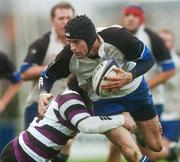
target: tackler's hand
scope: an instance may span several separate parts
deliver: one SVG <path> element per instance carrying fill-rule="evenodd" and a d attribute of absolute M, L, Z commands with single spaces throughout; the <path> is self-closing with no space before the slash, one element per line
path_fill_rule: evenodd
<path fill-rule="evenodd" d="M 44 93 L 40 94 L 40 95 L 38 103 L 38 112 L 40 116 L 44 116 L 44 114 L 46 111 L 46 107 L 49 102 L 49 100 L 54 96 L 52 94 L 48 93 Z"/>
<path fill-rule="evenodd" d="M 125 112 L 121 114 L 124 116 L 125 122 L 123 126 L 127 129 L 132 132 L 137 128 L 136 124 L 131 116 L 128 112 Z"/>

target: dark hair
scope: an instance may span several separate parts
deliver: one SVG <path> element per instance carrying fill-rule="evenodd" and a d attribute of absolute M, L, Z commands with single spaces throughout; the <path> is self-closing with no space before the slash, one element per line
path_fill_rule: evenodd
<path fill-rule="evenodd" d="M 14 72 L 15 68 L 13 64 L 8 58 L 5 53 L 4 53 L 0 51 L 0 78 L 4 78 L 10 75 Z"/>
<path fill-rule="evenodd" d="M 92 102 L 90 101 L 88 95 L 83 89 L 78 86 L 78 81 L 75 75 L 76 74 L 70 74 L 67 79 L 66 82 L 67 80 L 67 84 L 68 88 L 79 93 L 83 99 L 85 104 L 87 107 L 91 107 Z"/>
<path fill-rule="evenodd" d="M 63 2 L 59 3 L 53 6 L 50 13 L 51 18 L 54 18 L 56 9 L 72 9 L 74 16 L 75 14 L 75 9 L 74 8 L 70 3 L 66 2 Z"/>
<path fill-rule="evenodd" d="M 92 21 L 85 15 L 79 15 L 81 16 L 77 16 L 70 20 L 68 22 L 65 27 L 65 33 L 67 38 L 72 39 L 83 39 L 86 43 L 88 47 L 89 50 L 89 52 L 92 47 L 95 41 L 97 36 L 96 29 Z"/>

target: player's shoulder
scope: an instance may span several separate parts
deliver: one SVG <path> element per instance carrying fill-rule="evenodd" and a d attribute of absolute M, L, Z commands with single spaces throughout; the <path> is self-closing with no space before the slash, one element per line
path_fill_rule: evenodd
<path fill-rule="evenodd" d="M 127 33 L 129 33 L 125 28 L 119 25 L 111 25 L 113 26 L 106 27 L 102 27 L 96 28 L 97 33 L 101 36 L 104 37 L 108 36 L 109 38 L 109 36 L 112 37 L 116 37 L 120 35 L 122 36 Z"/>
<path fill-rule="evenodd" d="M 111 25 L 113 26 L 103 27 L 97 27 L 96 29 L 97 33 L 102 32 L 108 31 L 111 32 L 109 31 L 119 30 L 120 28 L 120 31 L 123 27 L 119 25 Z"/>
<path fill-rule="evenodd" d="M 30 46 L 43 46 L 43 45 L 48 43 L 50 39 L 50 36 L 51 32 L 48 32 L 42 35 L 42 36 L 31 43 Z"/>
<path fill-rule="evenodd" d="M 59 106 L 61 111 L 61 109 L 65 110 L 70 108 L 71 107 L 77 107 L 79 105 L 83 105 L 81 106 L 85 107 L 85 105 L 82 98 L 79 93 L 76 93 L 78 92 L 72 90 L 66 89 L 63 93 L 59 94 L 55 99 L 55 102 L 58 104 L 58 108 Z"/>
<path fill-rule="evenodd" d="M 58 95 L 60 99 L 64 100 L 65 101 L 73 101 L 71 100 L 83 101 L 83 100 L 80 94 L 76 91 L 66 88 L 63 93 L 62 93 Z"/>
<path fill-rule="evenodd" d="M 120 44 L 131 41 L 136 42 L 139 40 L 131 34 L 127 29 L 119 25 L 111 25 L 113 26 L 105 27 L 97 28 L 97 33 L 102 37 L 105 42 L 115 45 L 115 46 L 119 47 Z"/>

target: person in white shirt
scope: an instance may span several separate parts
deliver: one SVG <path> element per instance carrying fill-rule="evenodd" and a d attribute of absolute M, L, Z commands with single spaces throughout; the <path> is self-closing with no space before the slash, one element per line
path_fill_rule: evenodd
<path fill-rule="evenodd" d="M 63 48 L 67 43 L 66 37 L 65 36 L 64 27 L 68 21 L 70 19 L 74 17 L 75 13 L 75 11 L 72 5 L 67 2 L 60 2 L 52 7 L 50 14 L 51 24 L 52 26 L 50 31 L 45 34 L 40 38 L 34 41 L 29 47 L 26 58 L 25 58 L 20 70 L 22 79 L 26 81 L 32 81 L 32 87 L 27 98 L 25 111 L 24 115 L 25 129 L 27 129 L 29 125 L 32 121 L 34 117 L 38 115 L 38 98 L 39 94 L 38 85 L 38 80 L 40 76 L 41 73 L 49 63 L 53 60 L 54 60 L 57 55 Z M 56 95 L 65 90 L 66 84 L 64 80 L 62 80 L 57 82 L 55 86 L 53 88 L 53 95 Z M 62 158 L 65 159 L 61 161 L 66 161 L 67 157 L 63 153 Z M 41 115 L 45 112 L 39 112 Z M 49 99 L 52 98 L 52 94 L 49 98 Z"/>

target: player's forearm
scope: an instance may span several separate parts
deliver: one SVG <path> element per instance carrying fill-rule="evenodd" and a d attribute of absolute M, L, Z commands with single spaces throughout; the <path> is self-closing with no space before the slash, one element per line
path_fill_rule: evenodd
<path fill-rule="evenodd" d="M 135 67 L 130 72 L 132 73 L 133 79 L 134 79 L 144 74 L 153 67 L 154 63 L 154 60 L 152 56 L 151 56 L 146 60 L 139 60 L 135 63 L 137 63 Z"/>
<path fill-rule="evenodd" d="M 4 107 L 6 107 L 14 97 L 19 89 L 21 85 L 22 82 L 18 82 L 17 84 L 11 84 L 7 89 L 1 99 L 1 101 L 4 105 Z"/>
<path fill-rule="evenodd" d="M 176 71 L 174 68 L 173 70 L 162 72 L 159 73 L 155 75 L 152 79 L 148 80 L 148 84 L 151 89 L 152 89 L 159 85 L 160 84 L 161 84 L 165 82 L 169 79 L 175 75 Z"/>
<path fill-rule="evenodd" d="M 116 128 L 123 125 L 125 122 L 124 116 L 122 115 L 116 115 L 112 116 L 97 116 L 89 117 L 81 121 L 78 125 L 79 132 L 80 131 L 84 133 L 101 133 L 105 132 L 114 128 Z"/>
<path fill-rule="evenodd" d="M 39 78 L 41 73 L 42 71 L 43 73 L 43 69 L 44 70 L 46 66 L 43 66 L 35 65 L 29 68 L 29 69 L 22 73 L 21 74 L 22 79 L 25 80 L 34 80 Z"/>

